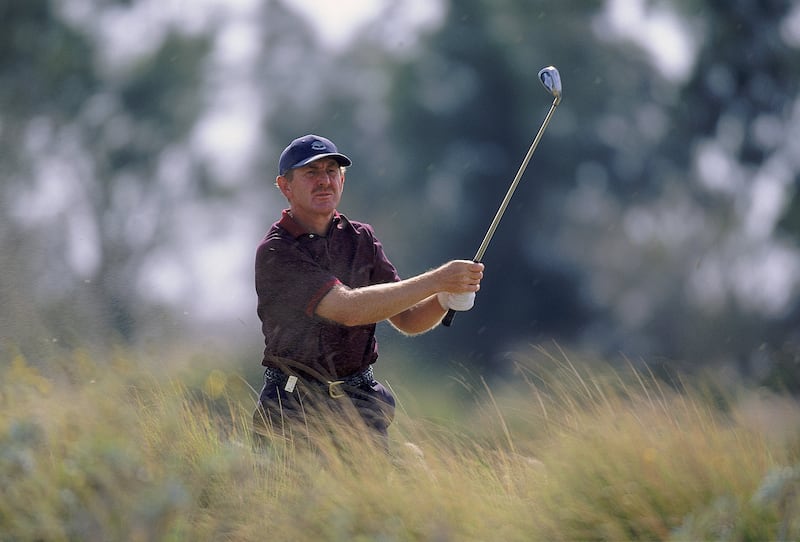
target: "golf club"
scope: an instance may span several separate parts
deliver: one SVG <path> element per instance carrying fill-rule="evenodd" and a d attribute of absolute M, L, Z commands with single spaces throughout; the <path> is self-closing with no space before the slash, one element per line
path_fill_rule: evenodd
<path fill-rule="evenodd" d="M 490 242 L 512 196 L 543 134 L 551 119 L 556 107 L 560 104 L 562 96 L 562 89 L 560 75 L 557 69 L 553 65 L 540 69 L 538 75 L 539 79 L 554 99 L 550 108 L 519 169 L 504 198 L 483 240 L 472 261 L 480 262 Z M 457 311 L 449 309 L 442 322 L 444 326 L 450 327 Z"/>

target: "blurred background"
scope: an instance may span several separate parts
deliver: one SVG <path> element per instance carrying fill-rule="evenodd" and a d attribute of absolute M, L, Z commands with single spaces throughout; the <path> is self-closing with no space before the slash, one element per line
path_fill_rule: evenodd
<path fill-rule="evenodd" d="M 431 370 L 453 362 L 490 376 L 510 369 L 515 353 L 537 344 L 553 344 L 605 358 L 732 371 L 749 381 L 800 391 L 800 194 L 800 2 L 788 0 L 329 0 L 13 0 L 0 3 L 0 342 L 36 360 L 65 349 L 127 345 L 147 353 L 175 347 L 219 352 L 221 365 L 258 371 L 262 345 L 252 276 L 255 248 L 286 203 L 274 185 L 279 153 L 292 138 L 308 133 L 325 134 L 353 159 L 340 212 L 373 225 L 389 256 L 404 278 L 475 252 L 552 101 L 537 79 L 537 70 L 552 63 L 561 71 L 564 96 L 485 256 L 486 276 L 475 308 L 446 327 L 410 340 L 381 325 L 382 364 L 401 358 Z"/>

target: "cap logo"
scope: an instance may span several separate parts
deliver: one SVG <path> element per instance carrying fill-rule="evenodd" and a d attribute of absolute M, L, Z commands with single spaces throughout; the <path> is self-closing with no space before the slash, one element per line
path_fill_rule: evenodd
<path fill-rule="evenodd" d="M 321 151 L 326 150 L 326 147 L 324 143 L 318 140 L 315 140 L 311 145 L 311 149 L 317 151 Z"/>

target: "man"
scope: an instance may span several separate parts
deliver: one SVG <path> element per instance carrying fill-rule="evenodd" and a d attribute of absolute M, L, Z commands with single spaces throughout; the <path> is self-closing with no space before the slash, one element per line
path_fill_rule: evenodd
<path fill-rule="evenodd" d="M 407 335 L 420 334 L 437 326 L 449 309 L 470 310 L 482 278 L 484 265 L 459 259 L 409 279 L 401 280 L 369 224 L 352 221 L 337 211 L 345 181 L 345 168 L 353 163 L 327 138 L 310 134 L 293 140 L 281 154 L 276 184 L 290 205 L 263 239 L 256 252 L 255 277 L 259 315 L 265 340 L 264 356 L 265 382 L 253 420 L 255 433 L 286 432 L 295 420 L 294 427 L 307 428 L 311 411 L 354 411 L 385 447 L 394 411 L 394 397 L 375 380 L 372 365 L 378 357 L 375 329 L 378 322 L 386 320 Z"/>

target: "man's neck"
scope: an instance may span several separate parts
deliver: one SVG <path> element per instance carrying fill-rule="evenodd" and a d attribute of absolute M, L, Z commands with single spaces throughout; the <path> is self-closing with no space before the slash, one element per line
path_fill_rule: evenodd
<path fill-rule="evenodd" d="M 335 213 L 331 213 L 330 215 L 307 215 L 299 214 L 294 210 L 290 210 L 289 213 L 293 220 L 310 233 L 313 233 L 317 235 L 324 236 L 327 234 L 329 227 Z"/>

